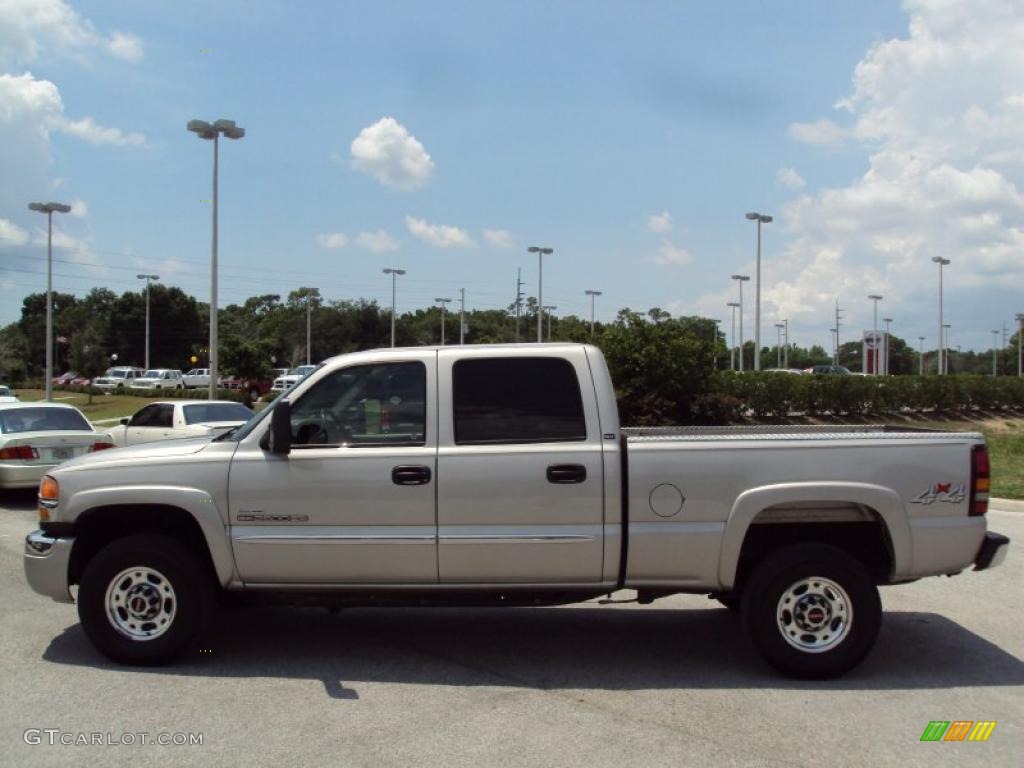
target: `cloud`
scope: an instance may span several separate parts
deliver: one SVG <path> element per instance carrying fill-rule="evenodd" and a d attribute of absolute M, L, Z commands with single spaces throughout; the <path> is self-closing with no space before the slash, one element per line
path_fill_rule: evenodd
<path fill-rule="evenodd" d="M 805 179 L 794 169 L 790 167 L 781 167 L 777 173 L 777 180 L 780 184 L 788 189 L 795 190 L 802 189 L 806 184 Z"/>
<path fill-rule="evenodd" d="M 77 237 L 60 228 L 55 217 L 52 235 L 52 243 L 55 253 L 53 258 L 59 258 L 84 268 L 95 275 L 106 274 L 109 270 L 96 253 L 93 246 L 91 236 L 83 237 Z M 48 234 L 45 227 L 37 227 L 35 231 L 34 244 L 41 247 L 46 247 Z"/>
<path fill-rule="evenodd" d="M 373 231 L 361 231 L 355 239 L 355 244 L 362 249 L 377 253 L 391 252 L 399 249 L 399 245 L 391 235 L 383 229 Z"/>
<path fill-rule="evenodd" d="M 676 246 L 667 240 L 663 240 L 661 245 L 654 259 L 655 263 L 662 265 L 686 265 L 692 262 L 692 256 L 683 248 Z"/>
<path fill-rule="evenodd" d="M 117 58 L 132 62 L 136 62 L 142 59 L 143 55 L 143 45 L 140 38 L 132 34 L 115 31 L 106 42 L 106 46 L 109 53 Z"/>
<path fill-rule="evenodd" d="M 317 236 L 317 240 L 320 246 L 327 249 L 339 249 L 345 247 L 349 241 L 347 237 L 341 233 L 331 233 L 329 234 L 321 234 Z"/>
<path fill-rule="evenodd" d="M 483 231 L 483 238 L 491 245 L 499 248 L 506 249 L 514 248 L 514 241 L 509 231 L 502 229 L 489 229 L 485 228 Z"/>
<path fill-rule="evenodd" d="M 23 245 L 28 242 L 29 236 L 26 231 L 7 219 L 0 218 L 0 243 L 11 245 Z"/>
<path fill-rule="evenodd" d="M 60 119 L 53 125 L 57 130 L 96 145 L 133 146 L 139 146 L 145 144 L 145 138 L 143 134 L 134 132 L 126 133 L 117 128 L 107 127 L 97 124 L 90 116 L 76 120 Z"/>
<path fill-rule="evenodd" d="M 75 198 L 70 204 L 71 208 L 70 215 L 76 218 L 88 218 L 88 207 L 85 201 L 79 198 Z"/>
<path fill-rule="evenodd" d="M 992 316 L 1012 317 L 1015 307 L 993 305 L 1008 286 L 1024 284 L 1024 170 L 1019 141 L 1024 132 L 1024 19 L 1019 3 L 982 1 L 963 6 L 943 0 L 907 0 L 908 30 L 903 36 L 873 44 L 853 71 L 851 91 L 833 105 L 844 125 L 827 118 L 790 125 L 790 136 L 826 148 L 842 144 L 864 155 L 863 171 L 851 182 L 798 195 L 783 206 L 777 225 L 766 230 L 766 276 L 763 298 L 765 316 L 813 317 L 815 326 L 825 328 L 836 298 L 848 309 L 847 328 L 870 327 L 870 306 L 863 296 L 876 289 L 898 313 L 899 327 L 927 334 L 933 323 L 937 273 L 930 257 L 941 254 L 954 260 L 947 274 L 947 301 L 964 329 L 963 344 L 987 345 L 983 330 L 972 340 L 967 325 L 987 328 Z M 777 245 L 775 232 L 787 238 L 785 245 Z"/>
<path fill-rule="evenodd" d="M 475 243 L 465 230 L 453 226 L 428 224 L 425 220 L 407 216 L 405 220 L 408 229 L 411 234 L 427 244 L 437 248 L 464 247 L 474 247 Z"/>
<path fill-rule="evenodd" d="M 647 217 L 646 225 L 649 231 L 659 234 L 666 234 L 672 231 L 674 225 L 672 216 L 666 210 L 658 214 L 651 215 Z"/>
<path fill-rule="evenodd" d="M 49 58 L 68 57 L 80 60 L 85 53 L 94 50 L 102 50 L 115 57 L 132 62 L 138 61 L 143 55 L 142 41 L 133 34 L 118 31 L 106 36 L 97 31 L 92 22 L 83 18 L 63 0 L 4 0 L 0 5 L 0 67 L 12 67 L 31 63 L 44 56 Z"/>
<path fill-rule="evenodd" d="M 434 163 L 420 142 L 392 117 L 385 117 L 363 129 L 351 144 L 352 165 L 355 169 L 369 174 L 388 187 L 408 191 L 422 186 L 428 181 L 434 170 Z"/>

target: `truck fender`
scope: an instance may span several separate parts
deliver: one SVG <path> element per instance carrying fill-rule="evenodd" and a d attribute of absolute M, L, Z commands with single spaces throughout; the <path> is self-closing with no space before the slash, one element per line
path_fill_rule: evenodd
<path fill-rule="evenodd" d="M 235 568 L 233 556 L 221 511 L 210 494 L 197 488 L 161 485 L 128 485 L 124 486 L 94 488 L 75 493 L 67 502 L 66 513 L 69 519 L 74 520 L 87 510 L 97 507 L 114 506 L 153 505 L 177 507 L 189 513 L 198 524 L 208 547 L 219 583 L 224 587 L 234 578 Z"/>
<path fill-rule="evenodd" d="M 889 488 L 871 484 L 843 482 L 799 482 L 764 486 L 748 490 L 738 496 L 727 519 L 720 556 L 718 578 L 724 589 L 734 587 L 741 550 L 748 530 L 755 517 L 764 509 L 785 503 L 822 501 L 855 503 L 871 508 L 878 514 L 886 528 L 892 547 L 894 578 L 900 578 L 908 573 L 911 565 L 911 538 L 908 517 L 902 500 L 898 494 Z"/>

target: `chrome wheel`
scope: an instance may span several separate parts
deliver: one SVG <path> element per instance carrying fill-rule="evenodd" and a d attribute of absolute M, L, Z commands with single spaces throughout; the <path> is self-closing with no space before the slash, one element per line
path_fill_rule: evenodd
<path fill-rule="evenodd" d="M 113 627 L 122 635 L 134 641 L 148 641 L 161 636 L 172 626 L 177 610 L 177 599 L 173 587 L 168 579 L 156 569 L 146 566 L 138 566 L 123 570 L 111 580 L 107 589 L 105 602 L 107 617 Z"/>
<path fill-rule="evenodd" d="M 807 577 L 794 582 L 783 593 L 778 603 L 776 612 L 778 629 L 788 644 L 802 652 L 811 653 L 824 652 L 840 644 L 849 634 L 853 618 L 852 602 L 846 591 L 835 582 L 824 577 Z"/>

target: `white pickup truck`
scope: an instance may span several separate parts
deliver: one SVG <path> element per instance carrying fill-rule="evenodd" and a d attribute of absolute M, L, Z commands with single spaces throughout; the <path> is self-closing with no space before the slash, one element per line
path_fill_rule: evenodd
<path fill-rule="evenodd" d="M 865 427 L 620 428 L 612 382 L 601 352 L 591 345 L 537 344 L 375 350 L 334 357 L 237 430 L 213 439 L 177 440 L 112 450 L 64 463 L 42 480 L 39 496 L 41 529 L 27 536 L 24 563 L 28 581 L 38 593 L 69 603 L 74 584 L 84 632 L 101 652 L 119 662 L 152 665 L 195 650 L 217 596 L 233 591 L 338 605 L 412 604 L 547 605 L 588 600 L 628 587 L 642 604 L 673 593 L 706 593 L 741 611 L 745 628 L 762 657 L 787 675 L 820 678 L 843 674 L 868 654 L 880 628 L 879 586 L 1000 564 L 1009 540 L 986 530 L 988 459 L 982 435 Z"/>

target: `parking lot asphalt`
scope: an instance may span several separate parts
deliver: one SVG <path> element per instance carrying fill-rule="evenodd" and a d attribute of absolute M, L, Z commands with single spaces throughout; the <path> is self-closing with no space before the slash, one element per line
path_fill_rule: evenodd
<path fill-rule="evenodd" d="M 647 606 L 627 605 L 526 609 L 350 609 L 335 615 L 314 608 L 234 608 L 223 610 L 207 644 L 177 666 L 154 669 L 119 668 L 103 659 L 84 638 L 73 606 L 55 603 L 29 591 L 22 572 L 23 535 L 36 527 L 32 493 L 0 493 L 0 765 L 405 766 L 852 766 L 1019 765 L 1024 743 L 1024 634 L 1021 630 L 1024 514 L 992 510 L 988 526 L 1014 540 L 1001 568 L 882 589 L 886 613 L 878 645 L 864 664 L 841 680 L 802 683 L 782 678 L 763 665 L 748 646 L 736 617 L 703 597 L 678 595 Z M 202 733 L 203 745 L 81 744 L 26 744 L 27 729 L 59 729 L 60 733 L 120 741 L 128 734 Z M 995 720 L 997 725 L 986 743 L 921 743 L 920 738 L 930 720 Z"/>

